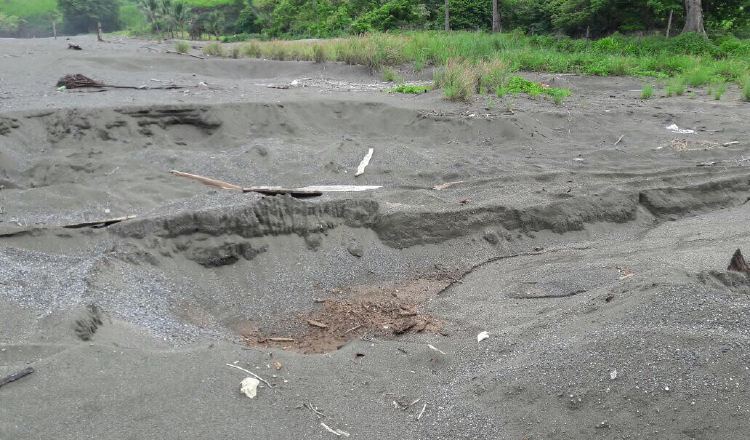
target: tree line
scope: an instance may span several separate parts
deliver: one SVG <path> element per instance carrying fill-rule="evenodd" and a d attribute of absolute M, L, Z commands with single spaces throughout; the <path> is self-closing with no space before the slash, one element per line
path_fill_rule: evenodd
<path fill-rule="evenodd" d="M 124 5 L 131 6 L 128 10 L 139 14 L 146 27 L 143 31 L 175 38 L 246 34 L 270 37 L 330 37 L 379 31 L 440 29 L 497 31 L 517 29 L 529 34 L 554 34 L 595 38 L 615 33 L 668 33 L 690 32 L 720 34 L 732 33 L 741 37 L 750 37 L 750 0 L 228 0 L 217 7 L 191 6 L 183 0 L 58 0 L 64 31 L 69 34 L 94 31 L 98 22 L 107 31 L 121 29 L 123 19 L 120 15 Z M 3 16 L 0 8 L 0 33 L 20 26 L 18 18 Z M 59 14 L 49 20 L 59 21 Z"/>

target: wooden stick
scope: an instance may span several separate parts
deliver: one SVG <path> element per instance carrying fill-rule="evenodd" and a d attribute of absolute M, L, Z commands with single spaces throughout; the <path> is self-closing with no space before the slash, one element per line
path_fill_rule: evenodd
<path fill-rule="evenodd" d="M 420 420 L 424 413 L 427 405 L 426 402 L 423 406 L 423 407 L 416 419 L 418 421 Z"/>
<path fill-rule="evenodd" d="M 307 322 L 309 325 L 323 329 L 329 328 L 327 327 L 329 326 L 324 323 L 310 319 L 308 319 Z"/>
<path fill-rule="evenodd" d="M 210 178 L 203 176 L 182 172 L 174 170 L 171 170 L 170 173 L 176 176 L 190 178 L 198 181 L 206 185 L 211 186 L 217 187 L 223 189 L 234 190 L 238 190 L 243 191 L 243 188 L 241 186 L 232 184 L 227 182 Z"/>
<path fill-rule="evenodd" d="M 238 369 L 245 372 L 249 374 L 260 381 L 266 384 L 269 388 L 273 388 L 273 385 L 272 385 L 268 382 L 259 376 L 252 372 L 239 366 L 227 363 L 226 365 L 230 367 Z"/>
<path fill-rule="evenodd" d="M 368 166 L 374 152 L 374 148 L 369 148 L 368 152 L 363 159 L 359 165 L 355 174 L 355 177 L 358 176 L 362 175 L 364 172 L 366 167 Z"/>
<path fill-rule="evenodd" d="M 624 133 L 623 135 L 621 135 L 615 143 L 614 145 L 616 146 L 621 142 L 624 137 Z"/>
<path fill-rule="evenodd" d="M 31 367 L 27 367 L 27 368 L 9 375 L 1 379 L 0 380 L 0 387 L 12 382 L 16 381 L 28 375 L 32 374 L 35 370 Z"/>
<path fill-rule="evenodd" d="M 199 59 L 205 60 L 205 57 L 203 57 L 196 55 L 185 53 L 176 52 L 176 51 L 167 50 L 166 53 L 171 54 L 184 55 Z"/>

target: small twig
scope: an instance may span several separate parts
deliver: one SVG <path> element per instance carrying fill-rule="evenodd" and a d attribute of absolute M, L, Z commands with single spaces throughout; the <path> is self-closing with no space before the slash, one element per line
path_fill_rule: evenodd
<path fill-rule="evenodd" d="M 616 146 L 621 142 L 624 137 L 624 135 L 625 134 L 621 135 L 615 143 L 614 146 Z"/>
<path fill-rule="evenodd" d="M 183 172 L 175 170 L 171 170 L 170 173 L 176 176 L 188 178 L 198 181 L 203 184 L 229 190 L 242 190 L 241 186 L 233 184 L 227 182 L 198 175 Z"/>
<path fill-rule="evenodd" d="M 320 425 L 330 432 L 337 436 L 341 436 L 348 437 L 351 435 L 347 432 L 339 429 L 335 429 L 335 430 L 331 428 L 324 423 L 320 421 Z"/>
<path fill-rule="evenodd" d="M 345 334 L 347 334 L 360 328 L 364 326 L 361 324 L 358 325 L 346 331 Z"/>
<path fill-rule="evenodd" d="M 419 421 L 423 415 L 425 411 L 427 404 L 426 402 L 423 406 L 423 407 L 419 414 L 416 418 L 417 421 Z"/>
<path fill-rule="evenodd" d="M 434 346 L 430 344 L 427 344 L 429 348 L 444 355 L 448 355 L 446 353 Z"/>
<path fill-rule="evenodd" d="M 420 398 L 417 399 L 411 402 L 408 406 L 410 407 L 417 403 L 422 399 Z"/>
<path fill-rule="evenodd" d="M 35 370 L 31 367 L 28 367 L 22 370 L 11 374 L 1 379 L 0 380 L 0 387 L 12 382 L 16 381 L 28 375 L 32 374 Z"/>
<path fill-rule="evenodd" d="M 271 337 L 267 338 L 268 341 L 277 342 L 293 342 L 297 341 L 293 338 L 283 337 Z"/>
<path fill-rule="evenodd" d="M 317 407 L 314 407 L 311 402 L 310 403 L 306 403 L 302 405 L 304 406 L 311 410 L 314 414 L 320 418 L 324 418 L 326 417 L 325 414 L 318 410 Z"/>
<path fill-rule="evenodd" d="M 310 325 L 318 328 L 325 329 L 329 326 L 321 322 L 310 319 L 308 319 L 307 322 Z"/>
<path fill-rule="evenodd" d="M 238 369 L 245 372 L 249 374 L 260 381 L 266 384 L 269 388 L 273 388 L 273 386 L 269 382 L 252 372 L 239 366 L 227 363 L 226 365 L 230 367 Z"/>

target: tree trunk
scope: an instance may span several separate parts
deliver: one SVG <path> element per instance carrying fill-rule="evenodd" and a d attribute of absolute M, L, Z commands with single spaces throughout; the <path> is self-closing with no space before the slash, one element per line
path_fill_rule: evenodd
<path fill-rule="evenodd" d="M 57 39 L 56 23 L 57 22 L 53 21 L 52 22 L 53 35 L 55 40 Z"/>
<path fill-rule="evenodd" d="M 670 10 L 669 18 L 668 20 L 668 24 L 666 32 L 666 38 L 669 38 L 670 36 L 672 23 L 673 15 L 673 10 Z"/>
<path fill-rule="evenodd" d="M 501 32 L 501 23 L 499 7 L 499 0 L 492 0 L 492 32 Z"/>
<path fill-rule="evenodd" d="M 689 32 L 693 32 L 705 35 L 706 33 L 704 27 L 702 5 L 701 0 L 684 0 L 685 8 L 685 25 L 682 32 L 684 33 Z"/>
<path fill-rule="evenodd" d="M 102 42 L 104 41 L 102 37 L 102 31 L 101 22 L 97 22 L 97 41 Z"/>
<path fill-rule="evenodd" d="M 445 31 L 450 31 L 450 26 L 449 7 L 449 0 L 445 0 L 445 7 L 444 5 L 445 13 Z"/>

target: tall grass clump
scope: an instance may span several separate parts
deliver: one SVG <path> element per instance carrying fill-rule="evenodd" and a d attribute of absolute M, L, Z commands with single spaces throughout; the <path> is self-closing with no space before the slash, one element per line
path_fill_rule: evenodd
<path fill-rule="evenodd" d="M 713 75 L 713 71 L 707 67 L 701 66 L 693 69 L 685 73 L 684 77 L 686 84 L 692 87 L 699 87 L 709 83 L 712 79 Z"/>
<path fill-rule="evenodd" d="M 749 101 L 750 103 L 750 75 L 748 75 L 743 78 L 741 82 L 741 89 L 742 97 L 745 101 Z"/>
<path fill-rule="evenodd" d="M 443 89 L 446 98 L 452 101 L 460 101 L 469 102 L 476 92 L 478 80 L 478 77 L 474 69 L 466 61 L 453 60 L 449 60 L 445 66 L 434 74 L 435 87 Z"/>
<path fill-rule="evenodd" d="M 713 93 L 712 93 L 715 100 L 720 100 L 727 89 L 727 83 L 724 81 L 720 81 L 713 85 L 712 84 Z"/>
<path fill-rule="evenodd" d="M 241 46 L 241 52 L 243 56 L 251 58 L 260 58 L 262 54 L 261 48 L 257 42 L 250 42 L 252 43 L 245 44 Z"/>
<path fill-rule="evenodd" d="M 667 97 L 676 96 L 680 96 L 684 95 L 686 88 L 686 83 L 684 78 L 680 77 L 676 77 L 671 79 L 667 85 Z"/>
<path fill-rule="evenodd" d="M 185 54 L 190 50 L 190 46 L 188 42 L 184 41 L 177 41 L 175 44 L 175 49 L 178 53 Z"/>
<path fill-rule="evenodd" d="M 204 46 L 202 50 L 205 55 L 221 57 L 225 56 L 225 52 L 223 48 L 220 43 L 211 43 L 205 46 Z"/>
<path fill-rule="evenodd" d="M 328 60 L 328 56 L 323 45 L 319 44 L 317 44 L 313 46 L 313 61 L 316 63 L 321 64 L 319 63 L 324 63 Z"/>
<path fill-rule="evenodd" d="M 241 47 L 237 45 L 235 45 L 231 47 L 230 54 L 231 58 L 236 59 L 240 58 L 242 51 L 241 52 Z"/>
<path fill-rule="evenodd" d="M 652 97 L 654 93 L 654 89 L 652 85 L 648 84 L 643 87 L 643 88 L 641 92 L 641 99 L 642 99 L 646 100 L 651 98 Z"/>

